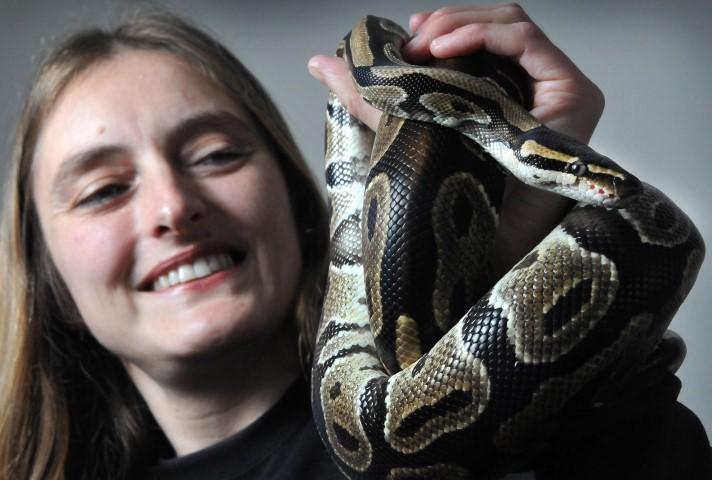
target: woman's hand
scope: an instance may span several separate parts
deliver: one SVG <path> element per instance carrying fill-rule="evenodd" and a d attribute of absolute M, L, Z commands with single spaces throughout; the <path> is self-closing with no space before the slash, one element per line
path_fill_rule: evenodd
<path fill-rule="evenodd" d="M 482 49 L 507 57 L 520 64 L 531 77 L 534 96 L 532 113 L 537 119 L 551 128 L 584 142 L 588 142 L 603 110 L 604 101 L 602 93 L 571 61 L 564 53 L 555 46 L 518 5 L 506 4 L 481 7 L 444 8 L 430 13 L 417 13 L 411 16 L 409 26 L 414 36 L 404 49 L 404 58 L 411 63 L 422 63 L 431 57 L 446 58 L 468 55 Z M 555 226 L 571 207 L 571 200 L 527 186 L 510 176 L 508 180 L 501 216 L 498 240 L 497 273 L 502 274 L 533 247 Z M 381 113 L 365 103 L 355 89 L 344 61 L 338 57 L 319 55 L 309 61 L 309 71 L 337 95 L 350 112 L 375 129 Z"/>

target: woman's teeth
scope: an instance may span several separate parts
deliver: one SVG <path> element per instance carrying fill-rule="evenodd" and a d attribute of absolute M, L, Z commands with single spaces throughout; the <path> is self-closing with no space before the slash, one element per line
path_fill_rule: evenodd
<path fill-rule="evenodd" d="M 236 263 L 232 257 L 228 254 L 219 254 L 201 258 L 192 263 L 188 263 L 181 265 L 156 279 L 153 284 L 153 291 L 161 291 L 169 288 L 173 286 L 208 276 L 221 270 L 228 268 Z"/>

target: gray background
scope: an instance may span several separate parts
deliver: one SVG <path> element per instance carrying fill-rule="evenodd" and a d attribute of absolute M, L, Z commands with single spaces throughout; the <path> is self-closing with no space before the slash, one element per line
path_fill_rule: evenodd
<path fill-rule="evenodd" d="M 708 211 L 711 185 L 712 97 L 708 90 L 712 73 L 712 0 L 643 1 L 597 0 L 588 2 L 565 0 L 520 0 L 530 15 L 606 94 L 607 108 L 591 143 L 593 147 L 637 174 L 640 178 L 661 188 L 692 217 L 708 243 L 712 242 L 712 225 Z M 363 14 L 386 16 L 406 26 L 409 13 L 430 10 L 449 4 L 436 1 L 363 0 L 344 2 L 337 0 L 280 1 L 172 0 L 161 4 L 197 22 L 227 44 L 265 84 L 283 110 L 307 158 L 318 172 L 322 167 L 324 88 L 308 75 L 305 64 L 312 54 L 332 52 L 339 40 Z M 37 58 L 45 47 L 66 32 L 90 23 L 109 24 L 118 14 L 140 3 L 131 1 L 41 0 L 0 0 L 0 153 L 3 163 L 9 154 L 11 138 L 22 100 Z M 683 336 L 689 349 L 687 358 L 679 373 L 684 384 L 680 399 L 700 416 L 708 432 L 712 435 L 712 351 L 712 294 L 712 262 L 706 261 L 691 294 L 670 327 Z"/>

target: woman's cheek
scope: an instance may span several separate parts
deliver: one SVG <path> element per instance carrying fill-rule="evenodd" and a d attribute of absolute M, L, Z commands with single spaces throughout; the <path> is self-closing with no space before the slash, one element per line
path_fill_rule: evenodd
<path fill-rule="evenodd" d="M 54 260 L 62 276 L 79 307 L 82 311 L 88 302 L 95 301 L 117 288 L 121 284 L 130 287 L 127 281 L 130 277 L 129 272 L 133 263 L 134 255 L 130 247 L 130 225 L 120 216 L 109 219 L 84 219 L 73 222 L 68 222 L 58 229 L 55 243 L 58 248 L 54 251 L 50 248 Z"/>

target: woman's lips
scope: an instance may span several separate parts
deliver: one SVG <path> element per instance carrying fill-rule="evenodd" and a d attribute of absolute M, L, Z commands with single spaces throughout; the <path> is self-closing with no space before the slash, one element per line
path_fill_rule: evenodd
<path fill-rule="evenodd" d="M 207 277 L 232 267 L 244 261 L 246 254 L 243 250 L 213 249 L 208 250 L 194 249 L 171 258 L 153 269 L 140 283 L 138 289 L 142 291 L 161 291 Z"/>
<path fill-rule="evenodd" d="M 185 284 L 194 280 L 206 277 L 218 272 L 226 269 L 238 263 L 238 260 L 229 254 L 216 254 L 198 258 L 195 262 L 183 264 L 167 273 L 160 276 L 153 282 L 153 291 L 161 291 L 177 285 Z"/>

